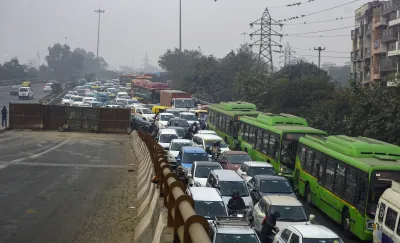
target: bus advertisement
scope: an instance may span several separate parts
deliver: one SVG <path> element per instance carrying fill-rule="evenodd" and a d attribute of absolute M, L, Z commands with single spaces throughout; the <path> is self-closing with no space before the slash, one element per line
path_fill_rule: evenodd
<path fill-rule="evenodd" d="M 163 90 L 167 90 L 171 89 L 166 84 L 153 82 L 150 81 L 145 79 L 141 80 L 142 79 L 136 79 L 132 81 L 132 86 L 131 91 L 132 97 L 138 98 L 140 99 L 142 103 L 155 104 L 159 104 L 160 102 L 160 91 Z"/>
<path fill-rule="evenodd" d="M 400 179 L 400 147 L 373 139 L 362 137 L 350 137 L 341 135 L 327 137 L 317 136 L 307 136 L 300 138 L 297 156 L 294 183 L 300 193 L 306 200 L 309 205 L 314 205 L 322 211 L 343 228 L 345 235 L 350 237 L 354 235 L 363 240 L 372 240 L 374 220 L 379 199 L 386 189 L 391 187 L 392 181 Z"/>
<path fill-rule="evenodd" d="M 234 147 L 234 141 L 238 139 L 239 121 L 240 117 L 245 116 L 257 116 L 260 112 L 256 111 L 256 107 L 254 104 L 245 102 L 220 102 L 222 103 L 209 105 L 207 108 L 208 109 L 207 122 L 208 127 L 213 130 L 221 137 L 231 146 Z"/>
<path fill-rule="evenodd" d="M 256 161 L 265 161 L 271 164 L 278 173 L 292 181 L 294 173 L 296 154 L 299 139 L 307 134 L 314 134 L 327 135 L 326 132 L 310 127 L 305 119 L 293 115 L 281 113 L 282 114 L 262 113 L 255 117 L 249 117 L 245 116 L 240 118 L 240 123 L 239 140 L 242 150 L 247 152 L 252 159 Z"/>

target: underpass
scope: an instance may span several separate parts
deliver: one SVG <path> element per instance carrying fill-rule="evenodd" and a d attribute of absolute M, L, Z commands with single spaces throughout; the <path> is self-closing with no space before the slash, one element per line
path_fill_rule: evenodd
<path fill-rule="evenodd" d="M 42 132 L 18 131 L 14 130 L 0 135 L 0 242 L 5 243 L 28 242 L 36 243 L 53 242 L 128 242 L 132 240 L 135 223 L 135 192 L 136 173 L 130 164 L 135 163 L 135 159 L 130 150 L 128 134 L 112 134 L 64 133 L 50 131 Z"/>

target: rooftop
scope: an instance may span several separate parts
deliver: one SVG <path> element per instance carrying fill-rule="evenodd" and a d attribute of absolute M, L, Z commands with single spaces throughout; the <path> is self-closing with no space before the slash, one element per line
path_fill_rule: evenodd
<path fill-rule="evenodd" d="M 206 152 L 203 148 L 192 146 L 186 146 L 182 147 L 182 148 L 185 153 L 206 153 Z"/>

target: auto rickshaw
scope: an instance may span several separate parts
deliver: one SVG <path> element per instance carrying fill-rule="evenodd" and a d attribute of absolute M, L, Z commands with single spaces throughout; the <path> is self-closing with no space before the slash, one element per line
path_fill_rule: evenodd
<path fill-rule="evenodd" d="M 196 117 L 196 118 L 200 119 L 205 120 L 206 115 L 207 117 L 208 111 L 206 110 L 191 110 L 190 112 L 194 113 Z"/>
<path fill-rule="evenodd" d="M 22 82 L 21 86 L 24 87 L 31 87 L 31 82 L 29 81 L 25 81 L 23 82 Z"/>
<path fill-rule="evenodd" d="M 155 115 L 156 114 L 160 113 L 165 112 L 166 109 L 171 107 L 167 106 L 154 106 L 152 107 L 152 111 Z"/>

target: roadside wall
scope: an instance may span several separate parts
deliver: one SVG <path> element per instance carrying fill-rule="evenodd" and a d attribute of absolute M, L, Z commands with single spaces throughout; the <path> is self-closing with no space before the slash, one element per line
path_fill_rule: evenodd
<path fill-rule="evenodd" d="M 140 138 L 136 131 L 133 131 L 131 135 L 133 150 L 137 158 L 138 164 L 137 168 L 138 168 L 137 186 L 138 190 L 137 196 L 138 202 L 138 223 L 136 228 L 135 228 L 134 243 L 157 243 L 161 242 L 165 243 L 173 241 L 172 229 L 170 227 L 166 227 L 167 221 L 167 214 L 166 210 L 163 206 L 163 199 L 160 198 L 160 190 L 156 184 L 151 182 L 151 181 L 155 174 L 150 153 L 144 142 Z"/>

